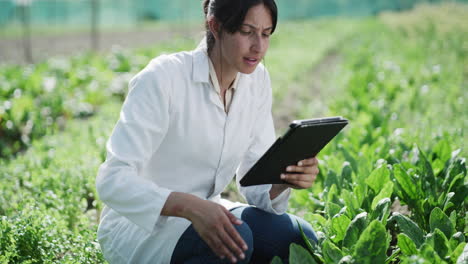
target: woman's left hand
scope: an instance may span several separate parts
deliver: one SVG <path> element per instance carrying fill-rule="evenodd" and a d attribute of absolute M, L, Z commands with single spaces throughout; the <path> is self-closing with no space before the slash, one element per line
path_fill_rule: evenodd
<path fill-rule="evenodd" d="M 287 186 L 291 188 L 298 189 L 306 189 L 311 187 L 316 179 L 319 172 L 318 165 L 318 159 L 315 157 L 299 161 L 297 165 L 291 165 L 286 168 L 286 172 L 281 175 L 281 179 L 289 183 Z M 290 174 L 287 172 L 294 172 L 294 174 Z"/>

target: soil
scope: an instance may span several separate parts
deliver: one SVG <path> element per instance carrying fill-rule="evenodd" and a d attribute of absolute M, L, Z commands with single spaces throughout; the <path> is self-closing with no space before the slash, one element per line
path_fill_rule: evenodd
<path fill-rule="evenodd" d="M 312 114 L 316 117 L 321 117 L 327 114 L 327 109 L 325 96 L 330 91 L 330 87 L 325 84 L 325 80 L 327 76 L 335 71 L 340 62 L 340 56 L 336 51 L 332 50 L 326 54 L 323 59 L 312 68 L 309 72 L 305 74 L 305 79 L 300 83 L 291 84 L 290 89 L 285 98 L 274 107 L 274 117 L 275 127 L 282 129 L 287 128 L 292 120 L 297 119 L 299 112 L 305 105 L 312 106 L 314 110 Z M 310 87 L 308 89 L 304 89 L 305 85 Z"/>
<path fill-rule="evenodd" d="M 397 212 L 404 215 L 409 216 L 410 216 L 411 212 L 408 207 L 407 205 L 401 205 L 400 201 L 397 198 L 393 203 L 390 209 L 391 212 Z"/>
<path fill-rule="evenodd" d="M 162 29 L 137 29 L 133 31 L 109 32 L 101 32 L 98 41 L 98 52 L 106 52 L 117 46 L 127 49 L 141 48 L 150 46 L 154 44 L 166 41 L 176 37 L 184 37 L 202 39 L 203 33 L 203 27 L 182 27 Z M 33 62 L 39 62 L 51 57 L 62 56 L 69 56 L 85 52 L 93 49 L 91 34 L 89 32 L 81 33 L 43 36 L 39 35 L 35 35 L 31 38 L 32 54 Z M 0 40 L 0 63 L 24 64 L 28 63 L 23 46 L 24 42 L 22 38 L 5 38 Z"/>

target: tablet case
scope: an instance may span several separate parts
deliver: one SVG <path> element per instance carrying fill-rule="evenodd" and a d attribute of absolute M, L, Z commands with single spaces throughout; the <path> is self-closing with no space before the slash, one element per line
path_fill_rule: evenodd
<path fill-rule="evenodd" d="M 292 122 L 288 131 L 273 144 L 240 181 L 241 186 L 245 186 L 265 184 L 282 184 L 287 183 L 280 179 L 280 174 L 286 172 L 286 166 L 297 164 L 301 160 L 311 158 L 315 156 L 348 124 L 348 120 L 342 117 L 328 117 L 324 118 L 303 120 L 297 120 Z"/>

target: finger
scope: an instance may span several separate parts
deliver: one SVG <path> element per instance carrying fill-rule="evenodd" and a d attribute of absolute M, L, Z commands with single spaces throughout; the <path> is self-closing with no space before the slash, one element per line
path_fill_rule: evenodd
<path fill-rule="evenodd" d="M 298 162 L 298 166 L 303 166 L 318 165 L 318 159 L 315 157 L 312 158 L 303 160 L 302 160 Z"/>
<path fill-rule="evenodd" d="M 290 188 L 295 189 L 310 189 L 308 188 L 312 187 L 312 183 L 298 182 L 292 182 L 294 183 L 289 183 Z"/>
<path fill-rule="evenodd" d="M 217 238 L 210 236 L 206 236 L 208 237 L 203 237 L 203 239 L 207 244 L 212 251 L 219 257 L 222 259 L 224 259 L 228 254 L 227 247 L 224 251 L 222 243 L 216 239 Z"/>
<path fill-rule="evenodd" d="M 319 173 L 319 168 L 316 166 L 313 166 L 309 167 L 305 167 L 305 171 L 304 169 L 303 174 L 305 174 L 318 175 Z"/>
<path fill-rule="evenodd" d="M 228 223 L 224 225 L 225 229 L 225 230 L 230 237 L 231 238 L 232 238 L 238 247 L 245 251 L 246 250 L 248 249 L 248 246 L 240 235 L 238 231 L 236 230 L 232 224 Z"/>
<path fill-rule="evenodd" d="M 231 223 L 235 224 L 236 225 L 241 225 L 243 223 L 242 220 L 239 219 L 229 211 L 225 208 L 223 208 L 225 213 L 229 219 Z"/>
<path fill-rule="evenodd" d="M 281 179 L 288 182 L 295 181 L 310 181 L 309 179 L 311 175 L 312 174 L 281 174 Z"/>
<path fill-rule="evenodd" d="M 219 233 L 219 235 L 223 242 L 230 250 L 230 251 L 241 259 L 245 259 L 245 256 L 242 249 L 241 248 L 226 231 L 224 231 Z"/>
<path fill-rule="evenodd" d="M 222 259 L 227 258 L 232 261 L 237 259 L 235 257 L 231 252 L 225 245 L 222 241 L 221 239 L 216 236 L 215 236 L 208 240 L 210 241 L 209 245 L 210 247 L 213 251 L 217 255 Z"/>
<path fill-rule="evenodd" d="M 291 185 L 291 188 L 300 189 L 305 189 L 310 188 L 313 184 L 315 182 L 311 181 L 288 181 L 288 185 Z"/>
<path fill-rule="evenodd" d="M 223 254 L 233 263 L 236 263 L 237 261 L 237 257 L 236 259 L 235 253 L 234 251 L 229 249 L 228 243 L 225 240 L 224 242 L 225 236 L 226 235 L 221 234 L 221 231 L 219 234 L 219 244 L 222 245 Z"/>
<path fill-rule="evenodd" d="M 290 167 L 289 165 L 286 169 L 287 172 L 306 172 L 304 171 L 308 168 L 306 167 L 304 167 L 291 165 Z"/>
<path fill-rule="evenodd" d="M 290 180 L 286 181 L 287 183 L 294 184 L 312 184 L 314 181 L 314 179 L 309 179 L 305 180 Z"/>
<path fill-rule="evenodd" d="M 304 174 L 318 174 L 319 172 L 319 171 L 318 167 L 314 165 L 315 166 L 305 166 L 301 167 L 297 166 L 288 166 L 286 169 L 287 172 L 298 172 Z"/>
<path fill-rule="evenodd" d="M 314 183 L 316 179 L 316 175 L 310 174 L 302 174 L 299 178 L 298 175 L 292 175 L 291 179 L 284 179 L 285 182 L 295 185 L 299 185 L 299 186 L 308 188 L 309 187 Z"/>

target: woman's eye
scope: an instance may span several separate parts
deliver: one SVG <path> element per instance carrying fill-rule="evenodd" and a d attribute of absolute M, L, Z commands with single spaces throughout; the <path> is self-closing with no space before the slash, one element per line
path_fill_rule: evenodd
<path fill-rule="evenodd" d="M 242 33 L 240 34 L 247 35 L 251 34 L 251 31 L 241 31 L 243 30 L 239 31 Z"/>

